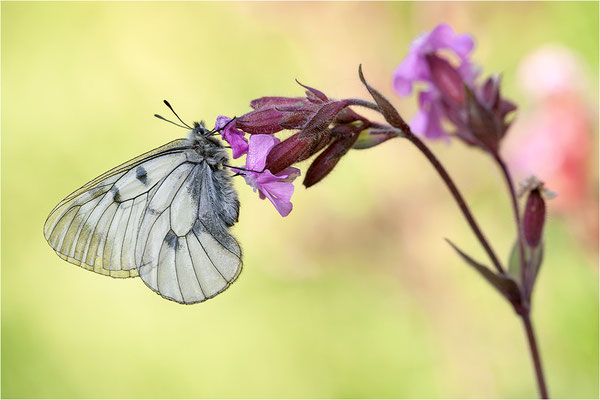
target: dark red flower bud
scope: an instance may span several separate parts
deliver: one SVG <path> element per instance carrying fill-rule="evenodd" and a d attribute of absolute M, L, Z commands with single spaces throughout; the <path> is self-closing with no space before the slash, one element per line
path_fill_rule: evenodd
<path fill-rule="evenodd" d="M 322 131 L 326 130 L 333 121 L 339 112 L 348 105 L 349 101 L 345 100 L 335 101 L 326 104 L 319 108 L 319 109 L 301 132 L 299 132 L 301 136 L 310 136 Z"/>
<path fill-rule="evenodd" d="M 480 97 L 482 102 L 489 108 L 493 108 L 495 104 L 499 101 L 500 97 L 499 91 L 500 85 L 500 78 L 496 75 L 491 75 L 482 86 L 480 89 Z"/>
<path fill-rule="evenodd" d="M 314 153 L 312 150 L 316 149 L 319 145 L 322 139 L 321 137 L 302 137 L 299 132 L 279 143 L 272 148 L 267 157 L 265 168 L 275 174 L 281 171 L 299 161 L 307 158 Z"/>
<path fill-rule="evenodd" d="M 304 103 L 292 106 L 282 107 L 278 107 L 277 110 L 284 112 L 284 116 L 280 122 L 280 126 L 285 129 L 303 129 L 316 113 L 320 109 L 320 105 L 313 104 L 305 101 Z"/>
<path fill-rule="evenodd" d="M 517 109 L 515 104 L 501 97 L 500 92 L 500 77 L 497 75 L 491 75 L 477 92 L 482 104 L 493 113 L 496 118 L 503 121 L 507 114 Z"/>
<path fill-rule="evenodd" d="M 236 118 L 235 123 L 235 127 L 251 134 L 272 134 L 281 131 L 282 128 L 279 124 L 284 114 L 280 111 L 273 108 L 261 108 Z"/>
<path fill-rule="evenodd" d="M 328 97 L 322 92 L 318 90 L 305 85 L 304 85 L 297 80 L 296 79 L 296 83 L 308 90 L 306 92 L 307 98 L 310 102 L 318 104 L 322 103 L 327 102 L 329 101 Z"/>
<path fill-rule="evenodd" d="M 428 63 L 432 79 L 443 95 L 451 99 L 459 105 L 463 105 L 465 100 L 464 83 L 458 71 L 445 60 L 433 54 L 429 54 L 425 56 L 427 64 Z"/>
<path fill-rule="evenodd" d="M 306 124 L 312 117 L 312 113 L 307 111 L 300 111 L 296 112 L 285 113 L 284 115 L 279 123 L 280 126 L 285 129 L 303 129 Z"/>
<path fill-rule="evenodd" d="M 507 100 L 501 98 L 497 104 L 494 109 L 495 114 L 503 121 L 508 113 L 515 111 L 518 107 L 513 103 Z"/>
<path fill-rule="evenodd" d="M 356 141 L 358 137 L 358 133 L 347 136 L 343 136 L 337 139 L 318 156 L 312 163 L 308 169 L 303 183 L 307 188 L 317 183 L 330 173 L 340 160 L 348 151 Z"/>
<path fill-rule="evenodd" d="M 468 125 L 469 130 L 472 136 L 483 145 L 482 146 L 493 153 L 498 152 L 499 143 L 503 136 L 504 132 L 501 126 L 501 121 L 495 118 L 491 111 L 484 107 L 470 89 L 466 86 L 464 86 L 466 94 L 466 106 Z"/>
<path fill-rule="evenodd" d="M 335 121 L 336 123 L 345 124 L 351 123 L 357 121 L 361 121 L 366 124 L 370 122 L 368 120 L 349 108 L 345 108 L 337 114 Z"/>
<path fill-rule="evenodd" d="M 349 103 L 345 100 L 327 103 L 320 107 L 301 131 L 273 147 L 268 156 L 266 162 L 266 168 L 275 174 L 297 162 L 307 159 L 318 151 L 330 141 L 331 133 L 328 128 L 337 115 Z"/>
<path fill-rule="evenodd" d="M 523 220 L 523 231 L 526 242 L 530 247 L 534 248 L 538 246 L 541 240 L 545 218 L 546 208 L 544 200 L 539 189 L 535 188 L 529 192 L 529 195 L 526 202 Z"/>
<path fill-rule="evenodd" d="M 290 106 L 306 103 L 306 98 L 300 98 L 280 97 L 273 96 L 269 97 L 263 97 L 250 101 L 250 107 L 254 109 L 269 108 L 277 107 Z"/>

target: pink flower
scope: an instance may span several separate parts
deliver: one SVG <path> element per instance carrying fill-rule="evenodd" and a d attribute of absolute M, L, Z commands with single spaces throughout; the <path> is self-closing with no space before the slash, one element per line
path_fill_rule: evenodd
<path fill-rule="evenodd" d="M 230 122 L 232 119 L 225 116 L 219 116 L 216 120 L 214 130 L 220 130 L 223 139 L 229 143 L 231 147 L 234 159 L 238 158 L 247 153 L 249 146 L 247 141 L 244 137 L 245 133 L 241 130 L 236 128 L 235 121 Z"/>
<path fill-rule="evenodd" d="M 294 191 L 293 180 L 300 175 L 300 170 L 292 167 L 288 167 L 274 175 L 269 170 L 265 170 L 266 157 L 272 148 L 279 143 L 279 139 L 271 135 L 254 134 L 250 137 L 248 153 L 246 159 L 245 170 L 234 170 L 243 175 L 247 184 L 253 187 L 255 192 L 258 190 L 260 199 L 269 199 L 273 204 L 279 213 L 284 217 L 288 215 L 292 209 L 291 197 Z"/>

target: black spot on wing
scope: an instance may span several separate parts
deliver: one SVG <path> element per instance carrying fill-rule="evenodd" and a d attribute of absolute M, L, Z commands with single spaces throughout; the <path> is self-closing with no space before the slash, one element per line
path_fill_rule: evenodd
<path fill-rule="evenodd" d="M 165 238 L 165 241 L 170 248 L 175 249 L 177 248 L 178 242 L 178 237 L 171 229 L 167 234 Z"/>
<path fill-rule="evenodd" d="M 110 190 L 113 196 L 113 201 L 118 202 L 120 202 L 120 196 L 119 189 L 115 186 L 113 186 Z"/>
<path fill-rule="evenodd" d="M 145 185 L 146 185 L 148 180 L 147 176 L 147 172 L 144 167 L 140 166 L 136 169 L 136 178 L 140 181 Z"/>

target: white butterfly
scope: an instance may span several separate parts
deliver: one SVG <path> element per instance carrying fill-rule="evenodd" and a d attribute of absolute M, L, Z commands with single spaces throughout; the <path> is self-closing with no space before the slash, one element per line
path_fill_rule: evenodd
<path fill-rule="evenodd" d="M 135 277 L 139 275 L 147 286 L 167 299 L 186 304 L 202 302 L 222 292 L 237 278 L 242 268 L 240 246 L 227 229 L 238 221 L 239 203 L 229 171 L 224 168 L 228 161 L 226 150 L 218 139 L 211 136 L 214 132 L 206 129 L 203 124 L 196 123 L 186 139 L 178 139 L 127 162 L 98 177 L 71 194 L 57 205 L 50 214 L 44 226 L 44 237 L 61 258 L 94 272 L 119 278 Z"/>

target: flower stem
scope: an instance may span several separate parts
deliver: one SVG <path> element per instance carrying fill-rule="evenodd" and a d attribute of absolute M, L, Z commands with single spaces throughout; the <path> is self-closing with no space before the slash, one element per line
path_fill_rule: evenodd
<path fill-rule="evenodd" d="M 548 399 L 549 397 L 545 381 L 543 370 L 535 336 L 532 324 L 530 318 L 529 312 L 521 314 L 521 316 L 526 332 L 537 379 L 538 387 L 541 399 Z"/>
<path fill-rule="evenodd" d="M 517 231 L 517 238 L 519 247 L 521 278 L 521 283 L 524 299 L 529 302 L 529 295 L 527 292 L 528 285 L 526 281 L 526 264 L 521 221 L 517 199 L 515 188 L 509 171 L 505 163 L 498 154 L 493 154 L 494 158 L 500 167 L 508 188 L 515 219 Z"/>
<path fill-rule="evenodd" d="M 412 142 L 425 156 L 430 162 L 436 170 L 450 191 L 474 233 L 485 250 L 497 270 L 500 274 L 504 274 L 504 270 L 497 257 L 480 229 L 462 195 L 445 169 L 436 157 L 422 141 L 412 133 L 406 133 L 405 131 L 406 138 Z"/>
<path fill-rule="evenodd" d="M 371 109 L 376 111 L 381 112 L 379 106 L 376 104 L 372 102 L 365 100 L 357 98 L 353 98 L 351 99 L 346 99 L 349 101 L 349 105 L 359 106 Z"/>

